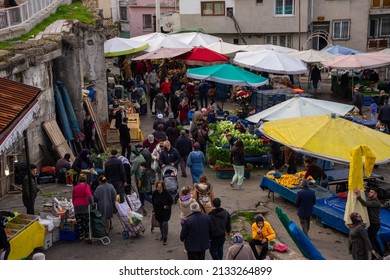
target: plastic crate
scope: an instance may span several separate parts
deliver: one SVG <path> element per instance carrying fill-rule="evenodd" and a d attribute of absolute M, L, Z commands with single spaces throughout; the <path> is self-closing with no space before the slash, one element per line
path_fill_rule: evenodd
<path fill-rule="evenodd" d="M 77 240 L 78 236 L 78 233 L 77 224 L 73 223 L 62 223 L 60 227 L 60 240 L 68 241 L 72 241 Z"/>

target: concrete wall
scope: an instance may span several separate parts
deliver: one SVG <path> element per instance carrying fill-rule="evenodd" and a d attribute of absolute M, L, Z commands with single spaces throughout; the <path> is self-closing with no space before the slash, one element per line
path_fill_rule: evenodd
<path fill-rule="evenodd" d="M 28 133 L 31 162 L 38 163 L 43 159 L 43 155 L 39 148 L 38 144 L 43 144 L 50 150 L 51 144 L 42 126 L 43 121 L 56 118 L 53 84 L 57 81 L 61 81 L 65 83 L 81 128 L 82 121 L 84 117 L 83 103 L 81 91 L 84 79 L 94 82 L 97 100 L 94 105 L 101 123 L 108 123 L 108 108 L 106 90 L 105 65 L 103 50 L 104 40 L 102 30 L 76 22 L 73 25 L 72 32 L 61 36 L 48 36 L 44 39 L 29 41 L 23 44 L 14 46 L 13 52 L 0 51 L 0 76 L 6 78 L 37 87 L 43 91 L 39 99 L 40 112 L 36 120 L 29 126 Z"/>
<path fill-rule="evenodd" d="M 353 1 L 345 0 L 339 1 L 314 1 L 313 14 L 313 20 L 316 20 L 318 16 L 323 16 L 325 21 L 330 21 L 330 33 L 332 36 L 332 22 L 335 20 L 350 20 L 350 38 L 347 40 L 333 40 L 333 45 L 340 45 L 366 52 L 367 48 L 368 28 L 369 12 L 372 1 L 362 0 L 355 0 Z"/>

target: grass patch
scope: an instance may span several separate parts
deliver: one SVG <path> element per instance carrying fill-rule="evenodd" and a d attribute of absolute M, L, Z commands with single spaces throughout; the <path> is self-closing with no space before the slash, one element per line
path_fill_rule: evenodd
<path fill-rule="evenodd" d="M 32 30 L 25 34 L 20 37 L 7 40 L 0 43 L 0 49 L 4 49 L 21 41 L 26 41 L 35 36 L 40 32 L 53 23 L 58 20 L 78 20 L 83 23 L 92 25 L 94 22 L 93 12 L 82 4 L 81 2 L 75 2 L 70 5 L 61 5 L 54 14 L 51 15 L 40 23 L 35 26 Z"/>

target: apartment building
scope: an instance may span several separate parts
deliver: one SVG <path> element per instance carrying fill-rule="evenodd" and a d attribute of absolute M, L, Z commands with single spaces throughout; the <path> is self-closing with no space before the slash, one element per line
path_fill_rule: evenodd
<path fill-rule="evenodd" d="M 371 0 L 369 14 L 369 22 L 368 29 L 367 46 L 369 51 L 376 51 L 381 49 L 390 47 L 390 0 Z"/>
<path fill-rule="evenodd" d="M 204 0 L 180 0 L 180 20 L 182 28 L 202 28 L 206 32 L 220 37 L 227 42 L 239 44 L 273 44 L 298 49 L 320 49 L 329 43 L 338 44 L 360 50 L 366 51 L 369 27 L 369 13 L 374 10 L 379 10 L 372 3 L 379 6 L 390 1 L 384 0 L 285 0 L 222 0 L 218 1 Z"/>

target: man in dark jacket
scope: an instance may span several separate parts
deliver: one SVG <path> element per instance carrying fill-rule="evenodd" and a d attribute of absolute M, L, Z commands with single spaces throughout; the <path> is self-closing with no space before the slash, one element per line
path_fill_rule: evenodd
<path fill-rule="evenodd" d="M 208 92 L 211 86 L 207 82 L 203 81 L 199 84 L 198 88 L 199 94 L 199 96 L 202 109 L 203 108 L 207 108 L 208 102 L 207 104 L 208 96 Z"/>
<path fill-rule="evenodd" d="M 143 147 L 143 145 L 139 143 L 135 145 L 135 147 L 138 151 L 144 158 L 146 162 L 146 166 L 148 170 L 151 170 L 152 156 L 148 149 Z"/>
<path fill-rule="evenodd" d="M 186 164 L 188 157 L 189 154 L 192 150 L 192 143 L 191 139 L 187 136 L 185 131 L 183 129 L 180 133 L 180 137 L 176 140 L 175 147 L 178 151 L 181 157 L 180 163 L 180 167 L 182 175 L 182 177 L 187 177 L 186 168 Z"/>
<path fill-rule="evenodd" d="M 388 104 L 386 104 L 380 108 L 378 114 L 378 119 L 380 122 L 385 124 L 390 131 L 390 105 Z"/>
<path fill-rule="evenodd" d="M 115 149 L 111 151 L 111 157 L 106 161 L 105 166 L 105 175 L 109 183 L 113 185 L 116 190 L 117 194 L 121 195 L 120 196 L 120 202 L 123 203 L 124 201 L 124 186 L 127 185 L 127 179 L 122 161 L 121 160 L 117 158 L 117 149 L 116 151 Z"/>
<path fill-rule="evenodd" d="M 22 197 L 23 203 L 26 208 L 26 213 L 31 215 L 35 215 L 34 210 L 35 200 L 37 196 L 37 193 L 42 190 L 40 190 L 37 185 L 37 180 L 36 176 L 37 172 L 37 166 L 33 164 L 31 164 L 29 170 L 30 174 L 26 175 L 23 180 L 22 185 Z"/>
<path fill-rule="evenodd" d="M 303 178 L 302 186 L 303 186 L 302 190 L 298 191 L 297 194 L 296 206 L 298 207 L 298 212 L 297 212 L 301 224 L 302 230 L 307 237 L 310 227 L 310 220 L 313 210 L 313 205 L 315 204 L 316 200 L 315 192 L 312 190 L 308 188 L 308 182 L 304 179 Z"/>
<path fill-rule="evenodd" d="M 176 91 L 174 95 L 173 93 L 171 100 L 170 101 L 171 109 L 175 119 L 177 119 L 179 115 L 178 108 L 180 104 L 180 91 Z"/>
<path fill-rule="evenodd" d="M 88 113 L 87 113 L 83 122 L 83 130 L 85 137 L 84 144 L 84 148 L 90 149 L 95 146 L 93 146 L 95 138 L 95 124 L 93 120 L 91 119 L 91 115 Z"/>
<path fill-rule="evenodd" d="M 214 261 L 215 260 L 223 260 L 223 248 L 225 241 L 225 234 L 231 232 L 231 223 L 230 216 L 229 212 L 221 207 L 221 200 L 218 198 L 214 198 L 212 202 L 215 208 L 207 215 L 210 215 L 212 219 L 214 227 L 214 231 L 212 233 L 211 240 L 210 253 Z"/>
<path fill-rule="evenodd" d="M 180 233 L 180 239 L 184 244 L 187 254 L 189 260 L 205 260 L 205 251 L 210 248 L 210 241 L 214 227 L 211 217 L 201 212 L 199 204 L 197 202 L 193 202 L 190 206 L 191 214 L 187 216 Z"/>
<path fill-rule="evenodd" d="M 177 149 L 173 148 L 168 140 L 164 142 L 164 150 L 162 151 L 161 152 L 159 160 L 159 164 L 162 170 L 166 165 L 174 166 L 177 170 L 181 158 L 179 153 Z"/>
<path fill-rule="evenodd" d="M 357 195 L 357 199 L 359 200 L 361 204 L 368 208 L 367 209 L 370 225 L 367 230 L 369 239 L 376 253 L 383 257 L 383 253 L 379 244 L 377 240 L 377 234 L 380 228 L 380 214 L 381 204 L 378 198 L 378 190 L 374 188 L 371 188 L 368 194 L 368 199 L 364 200 L 361 196 L 359 190 L 355 190 L 355 194 Z"/>
<path fill-rule="evenodd" d="M 119 128 L 120 144 L 122 148 L 121 156 L 126 156 L 127 159 L 130 159 L 131 151 L 131 145 L 130 130 L 127 123 L 129 118 L 125 117 Z"/>
<path fill-rule="evenodd" d="M 119 107 L 117 111 L 115 113 L 115 126 L 118 130 L 123 120 L 124 116 L 123 107 Z"/>

